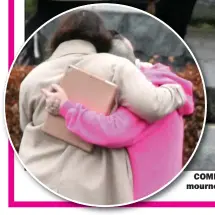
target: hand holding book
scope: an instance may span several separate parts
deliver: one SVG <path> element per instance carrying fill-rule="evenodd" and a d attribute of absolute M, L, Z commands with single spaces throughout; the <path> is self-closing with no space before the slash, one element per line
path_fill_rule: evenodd
<path fill-rule="evenodd" d="M 117 90 L 117 86 L 109 81 L 103 80 L 99 78 L 81 70 L 73 66 L 69 66 L 64 76 L 60 82 L 60 85 L 53 84 L 50 89 L 42 89 L 42 93 L 46 96 L 46 109 L 48 113 L 43 126 L 42 129 L 45 133 L 53 137 L 61 140 L 79 148 L 87 152 L 91 152 L 93 148 L 93 144 L 83 141 L 79 136 L 68 130 L 65 120 L 61 116 L 60 111 L 62 106 L 66 101 L 70 101 L 81 104 L 90 110 L 107 115 L 112 111 L 115 106 L 115 101 Z"/>
<path fill-rule="evenodd" d="M 46 110 L 51 114 L 55 115 L 59 115 L 59 110 L 62 105 L 68 100 L 68 97 L 65 92 L 63 88 L 60 86 L 56 84 L 52 84 L 50 89 L 42 89 L 42 93 L 45 95 L 46 99 Z"/>

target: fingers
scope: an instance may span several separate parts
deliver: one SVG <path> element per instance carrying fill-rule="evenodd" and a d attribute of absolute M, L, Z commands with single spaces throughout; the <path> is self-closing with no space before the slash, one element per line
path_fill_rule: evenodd
<path fill-rule="evenodd" d="M 61 93 L 61 94 L 65 92 L 64 91 L 60 86 L 56 84 L 52 84 L 49 88 L 45 88 L 41 89 L 41 91 L 47 99 L 47 97 L 51 97 L 55 96 L 55 97 Z"/>
<path fill-rule="evenodd" d="M 52 104 L 50 105 L 55 104 L 61 103 L 59 102 L 62 101 L 58 98 L 54 96 L 51 96 L 46 98 L 46 103 L 47 105 Z"/>
<path fill-rule="evenodd" d="M 51 96 L 52 94 L 49 90 L 45 89 L 41 89 L 41 92 L 47 97 Z"/>
<path fill-rule="evenodd" d="M 53 92 L 51 91 L 53 90 L 51 85 L 50 85 L 46 88 L 49 92 Z"/>
<path fill-rule="evenodd" d="M 57 92 L 62 92 L 63 91 L 62 87 L 57 84 L 52 84 L 52 88 Z"/>
<path fill-rule="evenodd" d="M 58 115 L 60 106 L 60 100 L 57 98 L 53 97 L 49 97 L 47 98 L 46 99 L 46 106 L 45 108 L 47 112 L 53 115 Z"/>

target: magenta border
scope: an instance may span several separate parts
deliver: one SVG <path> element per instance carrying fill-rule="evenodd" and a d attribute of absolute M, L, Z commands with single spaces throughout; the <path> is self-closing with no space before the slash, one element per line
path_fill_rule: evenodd
<path fill-rule="evenodd" d="M 82 205 L 66 201 L 47 201 L 43 202 L 39 201 L 15 201 L 14 196 L 14 151 L 9 141 L 8 142 L 8 207 L 21 207 L 25 208 L 36 207 L 71 207 L 87 207 Z M 123 206 L 126 207 L 215 207 L 215 202 L 183 202 L 185 201 L 177 202 L 167 202 L 159 201 L 157 202 L 153 201 L 149 201 L 147 202 L 140 202 L 132 204 L 128 206 Z M 14 1 L 16 0 L 8 0 L 8 55 L 8 67 L 9 69 L 13 61 L 14 57 Z"/>

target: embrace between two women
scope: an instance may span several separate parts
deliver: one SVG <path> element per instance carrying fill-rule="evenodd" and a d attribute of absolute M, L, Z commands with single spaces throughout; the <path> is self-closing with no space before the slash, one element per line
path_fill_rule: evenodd
<path fill-rule="evenodd" d="M 113 31 L 106 30 L 102 20 L 95 12 L 80 10 L 70 14 L 58 28 L 51 42 L 51 50 L 52 54 L 50 58 L 35 68 L 22 82 L 20 90 L 20 122 L 23 135 L 19 153 L 21 159 L 31 173 L 46 186 L 57 193 L 74 201 L 87 204 L 104 205 L 124 204 L 147 196 L 161 188 L 178 174 L 182 167 L 183 129 L 183 115 L 191 114 L 194 110 L 192 86 L 190 82 L 179 77 L 170 71 L 169 67 L 160 64 L 150 65 L 136 60 L 131 43 L 127 39 Z M 118 106 L 117 110 L 108 116 L 103 115 L 87 109 L 81 104 L 77 104 L 69 100 L 63 89 L 58 84 L 69 65 L 73 65 L 101 78 L 113 82 L 118 86 L 119 92 L 117 99 Z M 68 130 L 78 135 L 87 142 L 92 142 L 95 146 L 92 153 L 87 153 L 76 147 L 46 134 L 40 131 L 45 119 L 46 111 L 53 114 L 60 114 L 65 120 Z M 49 92 L 50 85 L 55 91 Z"/>

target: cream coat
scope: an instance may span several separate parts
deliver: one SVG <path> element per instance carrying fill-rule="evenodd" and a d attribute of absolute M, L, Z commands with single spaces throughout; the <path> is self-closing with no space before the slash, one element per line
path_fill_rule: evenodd
<path fill-rule="evenodd" d="M 93 153 L 87 153 L 81 150 L 55 138 L 47 135 L 41 131 L 41 127 L 44 121 L 45 115 L 45 101 L 41 93 L 41 88 L 47 87 L 53 83 L 58 83 L 65 73 L 67 67 L 71 64 L 107 80 L 114 82 L 119 86 L 120 92 L 118 100 L 122 105 L 126 106 L 141 117 L 151 121 L 158 119 L 174 110 L 183 103 L 182 97 L 183 93 L 179 87 L 175 86 L 156 88 L 137 70 L 135 66 L 126 59 L 105 53 L 97 54 L 93 45 L 85 41 L 77 40 L 63 42 L 48 60 L 36 67 L 25 79 L 21 84 L 20 93 L 20 122 L 23 133 L 19 155 L 28 170 L 45 185 L 56 192 L 72 200 L 84 203 L 101 205 L 126 203 L 133 200 L 132 185 L 132 177 L 130 165 L 126 149 L 107 149 L 96 146 Z"/>

